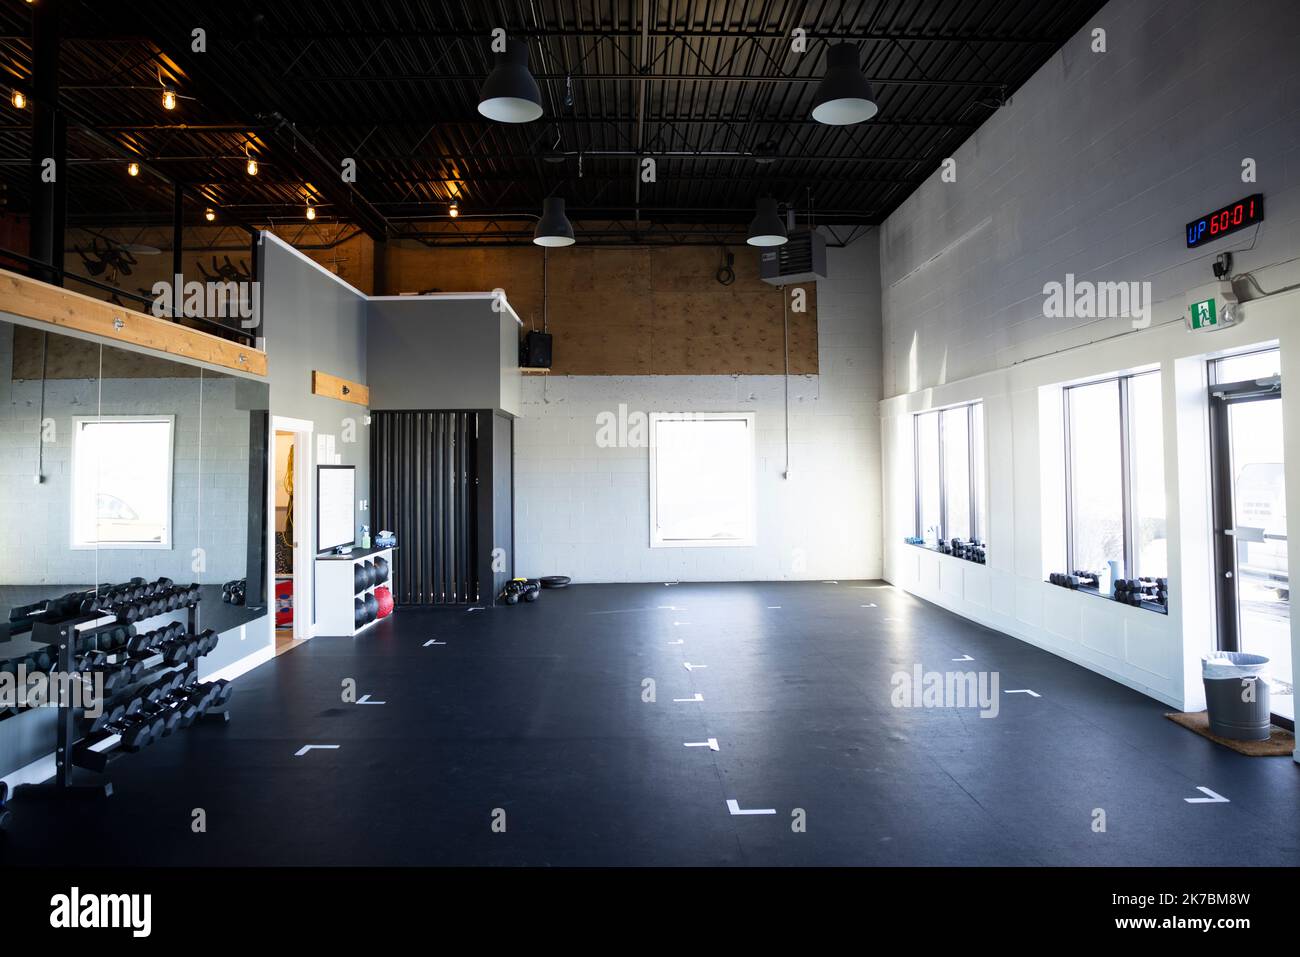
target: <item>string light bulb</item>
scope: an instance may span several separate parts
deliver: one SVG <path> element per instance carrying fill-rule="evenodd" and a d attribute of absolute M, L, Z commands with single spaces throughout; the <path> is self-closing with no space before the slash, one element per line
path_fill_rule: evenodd
<path fill-rule="evenodd" d="M 306 219 L 313 222 L 316 218 L 316 212 L 309 200 L 306 207 Z"/>
<path fill-rule="evenodd" d="M 209 207 L 205 211 L 205 219 L 209 222 L 215 221 L 216 214 L 213 208 Z"/>
<path fill-rule="evenodd" d="M 450 205 L 448 210 L 450 217 L 454 218 L 459 216 L 459 207 L 458 202 L 453 201 Z"/>
<path fill-rule="evenodd" d="M 26 105 L 26 98 L 23 92 L 19 90 L 14 90 L 11 97 L 11 102 L 14 107 L 18 109 L 24 109 Z"/>
<path fill-rule="evenodd" d="M 174 90 L 168 89 L 164 89 L 162 96 L 162 104 L 164 109 L 170 111 L 175 109 L 177 104 L 177 96 Z"/>
<path fill-rule="evenodd" d="M 139 164 L 135 162 L 131 162 L 128 166 L 128 174 L 133 177 L 138 176 L 140 169 Z"/>

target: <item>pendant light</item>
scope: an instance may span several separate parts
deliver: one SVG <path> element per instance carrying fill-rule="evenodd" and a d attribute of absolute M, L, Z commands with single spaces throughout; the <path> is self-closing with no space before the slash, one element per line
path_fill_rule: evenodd
<path fill-rule="evenodd" d="M 788 241 L 786 229 L 778 214 L 777 201 L 772 198 L 761 198 L 756 203 L 757 214 L 749 226 L 747 241 L 749 245 L 762 247 L 783 245 Z"/>
<path fill-rule="evenodd" d="M 818 122 L 829 125 L 851 125 L 871 119 L 878 111 L 871 85 L 861 72 L 857 47 L 850 43 L 839 43 L 828 48 L 826 71 L 816 91 L 811 116 Z"/>
<path fill-rule="evenodd" d="M 539 87 L 528 68 L 529 52 L 525 42 L 507 39 L 505 51 L 496 55 L 496 66 L 481 87 L 478 111 L 488 119 L 508 123 L 526 123 L 542 117 L 541 95 Z"/>
<path fill-rule="evenodd" d="M 559 247 L 572 245 L 575 241 L 574 229 L 565 212 L 565 199 L 558 197 L 549 197 L 544 200 L 542 216 L 536 227 L 533 242 L 539 246 L 550 247 Z"/>

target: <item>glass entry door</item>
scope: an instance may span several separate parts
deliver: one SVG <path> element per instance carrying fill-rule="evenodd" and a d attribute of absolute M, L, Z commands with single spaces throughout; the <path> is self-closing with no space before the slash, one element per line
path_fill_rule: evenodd
<path fill-rule="evenodd" d="M 1284 455 L 1281 392 L 1276 350 L 1216 361 L 1212 366 L 1211 429 L 1214 464 L 1214 524 L 1220 649 L 1264 655 L 1271 659 L 1264 675 L 1270 686 L 1272 709 L 1276 717 L 1294 722 Z M 1235 374 L 1252 377 L 1224 381 Z"/>

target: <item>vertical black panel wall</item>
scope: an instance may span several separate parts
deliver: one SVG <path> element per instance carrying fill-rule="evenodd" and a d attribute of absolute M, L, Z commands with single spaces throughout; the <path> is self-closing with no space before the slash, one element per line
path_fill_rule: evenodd
<path fill-rule="evenodd" d="M 499 413 L 491 415 L 492 431 L 491 453 L 492 481 L 493 547 L 503 549 L 505 561 L 494 566 L 493 570 L 494 594 L 500 594 L 502 588 L 515 574 L 515 551 L 513 517 L 513 419 Z"/>
<path fill-rule="evenodd" d="M 498 592 L 490 567 L 493 544 L 494 505 L 491 494 L 500 478 L 493 475 L 492 413 L 487 411 L 373 411 L 371 434 L 371 499 L 373 531 L 388 529 L 396 533 L 398 549 L 395 555 L 396 603 L 404 605 L 429 605 L 492 602 Z M 505 482 L 512 487 L 509 473 Z"/>

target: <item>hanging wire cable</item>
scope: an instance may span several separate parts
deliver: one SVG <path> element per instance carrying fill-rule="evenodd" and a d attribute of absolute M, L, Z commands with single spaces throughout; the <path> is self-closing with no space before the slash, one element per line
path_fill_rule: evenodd
<path fill-rule="evenodd" d="M 784 370 L 783 380 L 784 386 L 784 404 L 785 466 L 783 474 L 783 478 L 788 480 L 790 471 L 790 438 L 789 415 L 789 361 L 788 338 L 788 299 L 783 286 L 780 290 L 783 303 L 783 348 Z"/>

